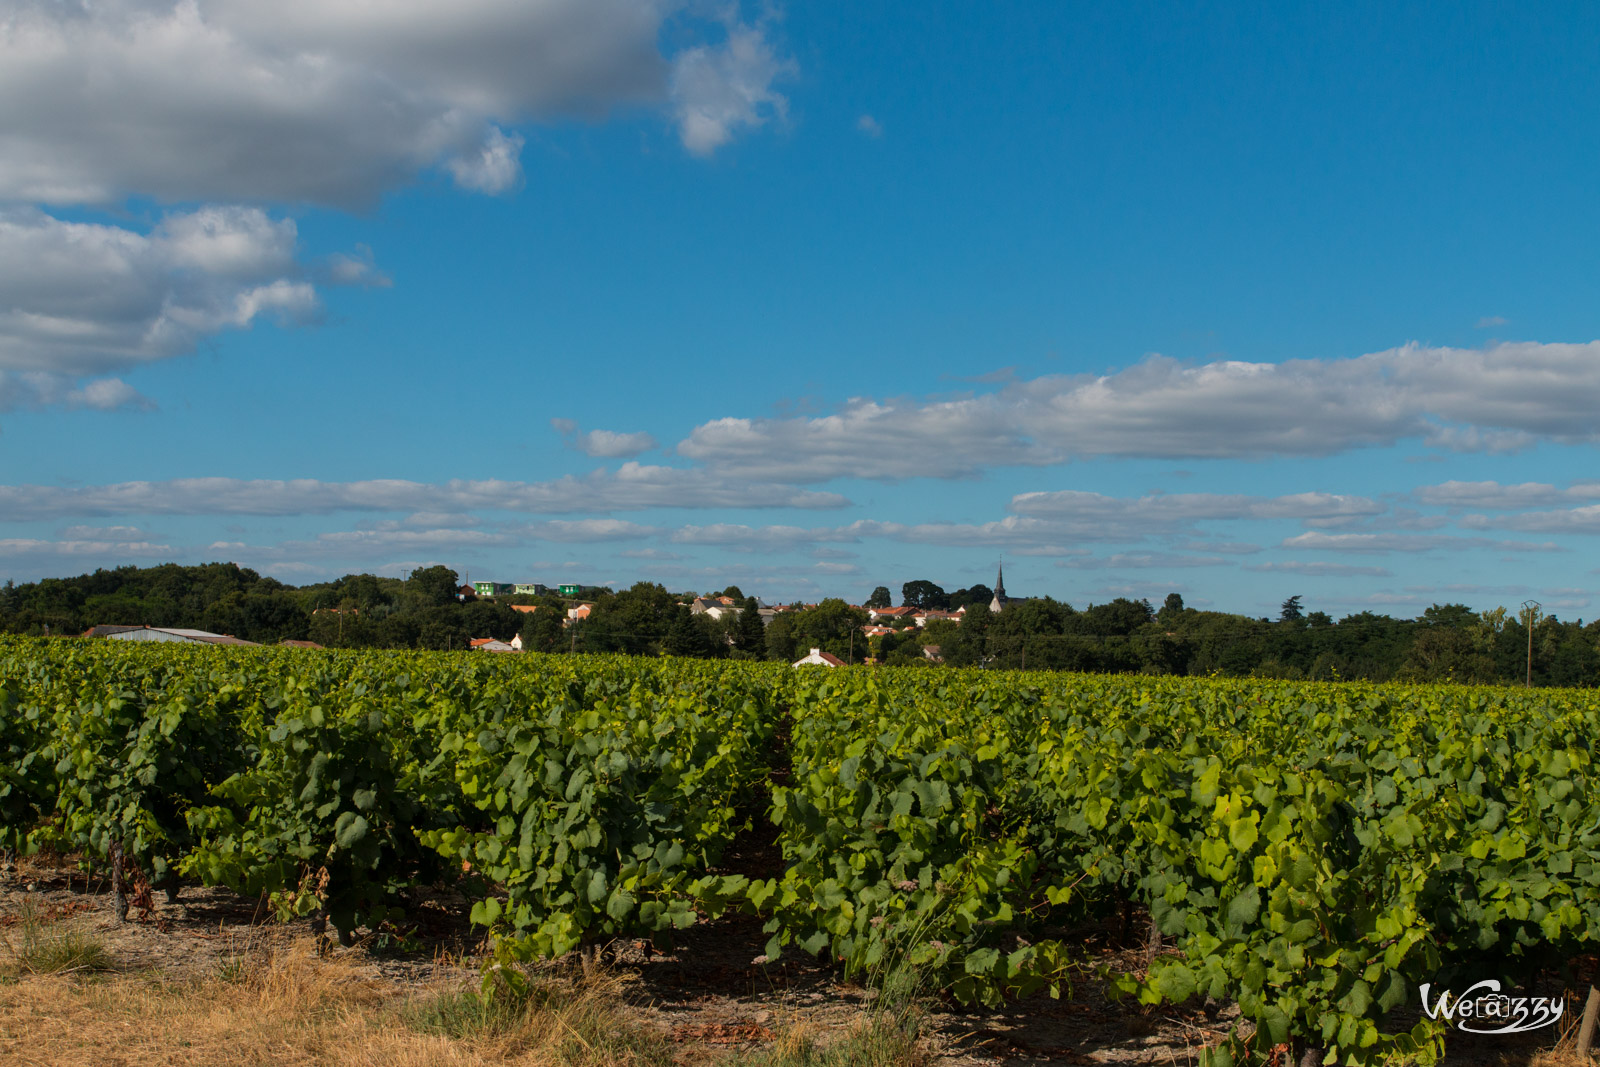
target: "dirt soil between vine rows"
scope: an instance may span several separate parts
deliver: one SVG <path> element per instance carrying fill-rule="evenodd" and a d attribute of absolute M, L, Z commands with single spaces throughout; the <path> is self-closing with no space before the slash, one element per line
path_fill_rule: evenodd
<path fill-rule="evenodd" d="M 71 858 L 30 857 L 0 864 L 0 957 L 28 910 L 43 922 L 71 924 L 103 943 L 117 966 L 116 982 L 143 975 L 160 983 L 212 981 L 250 954 L 299 952 L 363 987 L 378 1002 L 401 1003 L 423 991 L 477 986 L 482 946 L 466 921 L 467 901 L 441 892 L 412 901 L 417 948 L 400 952 L 369 937 L 348 947 L 320 944 L 308 920 L 276 923 L 262 902 L 219 889 L 184 887 L 172 903 L 160 892 L 118 924 L 105 878 L 84 873 Z M 676 1058 L 686 1064 L 714 1063 L 732 1053 L 749 1053 L 798 1029 L 823 1042 L 858 1025 L 870 1008 L 871 995 L 822 963 L 792 955 L 774 964 L 758 963 L 766 938 L 757 920 L 718 919 L 681 932 L 670 951 L 656 951 L 644 940 L 614 943 L 606 960 L 630 1018 L 682 1049 Z M 1209 1014 L 1198 1004 L 1149 1008 L 1109 999 L 1100 972 L 1137 970 L 1146 963 L 1142 948 L 1118 945 L 1116 930 L 1089 929 L 1080 934 L 1084 965 L 1069 994 L 1056 1001 L 1042 994 L 994 1011 L 964 1009 L 933 999 L 923 1040 L 927 1061 L 940 1067 L 990 1067 L 1001 1064 L 1193 1064 L 1204 1046 L 1220 1041 L 1237 1015 L 1231 1006 Z M 1570 990 L 1567 1026 L 1514 1037 L 1453 1038 L 1445 1062 L 1467 1064 L 1535 1064 L 1546 1067 L 1577 1061 L 1569 1053 L 1580 999 Z M 0 1062 L 54 1063 L 31 1042 L 47 1030 L 37 1004 L 23 1012 L 16 1006 L 37 978 L 25 976 L 0 984 Z M 576 961 L 546 964 L 553 975 L 576 973 Z M 251 1063 L 291 1063 L 263 1048 Z M 105 982 L 105 977 L 77 976 L 74 982 Z M 153 1062 L 191 1063 L 158 1055 Z"/>

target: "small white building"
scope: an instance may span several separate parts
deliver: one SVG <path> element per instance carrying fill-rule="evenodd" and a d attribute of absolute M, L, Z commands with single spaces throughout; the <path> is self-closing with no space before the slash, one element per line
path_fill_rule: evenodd
<path fill-rule="evenodd" d="M 829 653 L 823 652 L 818 648 L 812 647 L 808 655 L 794 662 L 793 666 L 798 668 L 807 665 L 815 665 L 831 667 L 845 666 L 844 661 Z"/>

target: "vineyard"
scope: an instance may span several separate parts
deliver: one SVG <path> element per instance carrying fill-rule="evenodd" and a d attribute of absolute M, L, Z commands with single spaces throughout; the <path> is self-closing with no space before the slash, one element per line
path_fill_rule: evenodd
<path fill-rule="evenodd" d="M 755 662 L 213 648 L 0 638 L 0 848 L 78 852 L 134 886 L 177 893 L 185 883 L 223 886 L 271 901 L 280 917 L 329 922 L 341 936 L 404 921 L 409 889 L 448 882 L 472 899 L 472 921 L 492 935 L 497 972 L 626 937 L 667 938 L 702 919 L 739 911 L 766 922 L 768 958 L 810 952 L 857 976 L 909 963 L 965 1004 L 1061 991 L 1073 963 L 1071 931 L 1092 920 L 1147 925 L 1151 966 L 1111 978 L 1129 998 L 1148 1004 L 1204 997 L 1238 1005 L 1243 1025 L 1208 1057 L 1220 1065 L 1321 1048 L 1326 1063 L 1433 1062 L 1444 1053 L 1443 1023 L 1393 1021 L 1423 983 L 1462 988 L 1486 977 L 1517 983 L 1593 952 L 1600 930 L 1600 802 L 1589 774 L 1600 709 L 1590 692 L 881 669 L 802 670 Z M 782 872 L 729 871 L 723 855 L 740 835 L 776 828 Z"/>

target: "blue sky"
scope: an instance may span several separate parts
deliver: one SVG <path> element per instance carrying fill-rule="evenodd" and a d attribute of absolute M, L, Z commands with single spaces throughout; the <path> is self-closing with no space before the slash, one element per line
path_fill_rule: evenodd
<path fill-rule="evenodd" d="M 718 589 L 731 582 L 770 600 L 865 597 L 876 584 L 990 582 L 1003 554 L 1009 591 L 1087 604 L 1126 594 L 1265 615 L 1295 593 L 1313 610 L 1414 615 L 1436 601 L 1490 607 L 1534 597 L 1565 618 L 1597 612 L 1598 207 L 1600 14 L 1590 5 L 1303 5 L 1256 13 L 1198 5 L 704 4 L 646 0 L 408 0 L 402 3 L 113 0 L 93 7 L 0 0 L 0 573 L 17 581 L 123 564 L 230 559 L 295 583 L 445 563 L 476 578 Z"/>

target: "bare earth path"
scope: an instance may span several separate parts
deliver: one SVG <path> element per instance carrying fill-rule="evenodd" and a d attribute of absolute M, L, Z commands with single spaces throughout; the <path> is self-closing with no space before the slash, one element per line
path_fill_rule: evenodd
<path fill-rule="evenodd" d="M 0 939 L 16 929 L 25 903 L 48 921 L 79 924 L 105 943 L 122 973 L 118 983 L 137 975 L 167 987 L 214 982 L 245 958 L 265 953 L 302 959 L 356 991 L 360 1004 L 400 1004 L 424 991 L 476 984 L 479 943 L 464 919 L 465 903 L 445 897 L 421 901 L 415 906 L 421 950 L 398 953 L 370 940 L 345 948 L 335 945 L 319 959 L 309 921 L 277 924 L 262 903 L 222 890 L 185 887 L 174 904 L 157 892 L 152 908 L 120 925 L 113 920 L 108 886 L 66 862 L 32 858 L 0 865 Z M 646 942 L 617 943 L 609 965 L 633 1020 L 673 1042 L 680 1063 L 709 1062 L 801 1032 L 825 1041 L 859 1023 L 871 996 L 819 963 L 797 956 L 769 965 L 755 963 L 767 938 L 754 920 L 723 919 L 685 930 L 669 953 L 653 951 Z M 1087 931 L 1083 945 L 1090 965 L 1060 1001 L 1041 996 L 993 1012 L 934 1005 L 927 1054 L 940 1067 L 989 1067 L 1001 1064 L 1192 1064 L 1201 1046 L 1218 1041 L 1230 1024 L 1229 1010 L 1210 1018 L 1199 1006 L 1149 1008 L 1108 1000 L 1092 966 L 1138 967 L 1139 951 L 1118 949 L 1109 932 Z M 37 1054 L 33 1040 L 66 1023 L 40 1011 L 67 996 L 73 979 L 24 979 L 0 985 L 0 1062 L 51 1064 L 73 1062 Z M 1561 1063 L 1561 1053 L 1543 1054 L 1560 1036 L 1551 1030 L 1517 1037 L 1452 1041 L 1447 1063 Z M 275 1058 L 268 1038 L 258 1056 L 228 1062 L 283 1064 L 301 1062 L 286 1049 Z M 146 1046 L 137 1062 L 202 1063 Z M 397 1052 L 377 1062 L 403 1062 L 408 1056 Z M 429 1062 L 455 1062 L 436 1050 Z"/>

